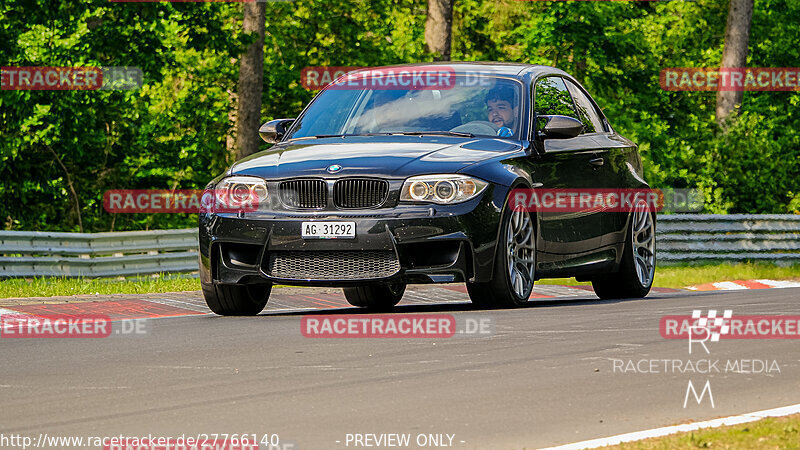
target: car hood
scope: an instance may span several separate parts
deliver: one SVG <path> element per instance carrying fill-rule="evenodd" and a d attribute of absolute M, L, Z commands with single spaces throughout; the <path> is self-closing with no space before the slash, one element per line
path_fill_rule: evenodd
<path fill-rule="evenodd" d="M 327 170 L 330 165 L 338 165 L 342 168 L 334 176 L 364 175 L 398 178 L 421 174 L 444 173 L 455 173 L 473 164 L 511 152 L 519 151 L 522 147 L 519 142 L 492 138 L 468 138 L 413 136 L 389 136 L 385 137 L 356 137 L 298 140 L 276 144 L 269 150 L 252 155 L 234 164 L 230 174 L 258 176 L 267 179 L 279 179 L 297 177 L 329 177 L 334 175 Z"/>

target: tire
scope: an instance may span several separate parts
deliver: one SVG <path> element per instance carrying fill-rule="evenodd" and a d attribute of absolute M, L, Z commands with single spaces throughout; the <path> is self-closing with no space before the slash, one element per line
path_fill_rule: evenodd
<path fill-rule="evenodd" d="M 250 316 L 259 314 L 265 307 L 268 301 L 272 286 L 271 284 L 264 284 L 254 285 L 250 284 L 240 285 L 202 284 L 202 290 L 208 307 L 215 313 L 219 315 L 230 316 Z"/>
<path fill-rule="evenodd" d="M 353 306 L 381 312 L 391 311 L 394 306 L 400 301 L 406 288 L 406 283 L 378 283 L 343 289 L 346 300 Z"/>
<path fill-rule="evenodd" d="M 655 274 L 655 217 L 648 207 L 646 202 L 640 201 L 634 209 L 626 235 L 622 258 L 618 272 L 593 278 L 592 283 L 595 294 L 602 299 L 644 298 L 650 292 Z"/>
<path fill-rule="evenodd" d="M 534 217 L 527 211 L 513 211 L 506 209 L 501 224 L 501 233 L 497 245 L 494 264 L 494 271 L 491 281 L 467 283 L 467 290 L 473 304 L 483 308 L 493 308 L 502 307 L 506 308 L 526 306 L 533 288 L 535 275 L 536 257 L 536 246 L 535 223 Z M 514 271 L 510 270 L 513 265 Z"/>

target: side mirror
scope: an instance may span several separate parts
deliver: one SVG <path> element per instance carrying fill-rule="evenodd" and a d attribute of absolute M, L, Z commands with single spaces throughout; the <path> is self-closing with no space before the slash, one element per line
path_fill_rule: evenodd
<path fill-rule="evenodd" d="M 277 143 L 285 134 L 290 125 L 294 122 L 294 119 L 276 119 L 263 124 L 258 131 L 260 136 L 266 143 Z"/>
<path fill-rule="evenodd" d="M 573 138 L 579 135 L 583 130 L 583 124 L 578 120 L 571 117 L 559 115 L 544 115 L 536 117 L 538 121 L 546 121 L 537 135 L 542 138 L 565 139 Z"/>

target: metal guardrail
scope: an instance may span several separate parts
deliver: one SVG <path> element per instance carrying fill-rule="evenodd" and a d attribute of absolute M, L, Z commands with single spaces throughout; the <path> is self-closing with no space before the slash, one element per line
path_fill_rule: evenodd
<path fill-rule="evenodd" d="M 190 272 L 198 270 L 198 229 L 182 229 L 124 232 L 87 233 L 34 232 L 20 231 L 0 231 L 0 277 L 64 276 L 69 277 L 103 277 L 175 272 Z"/>
<path fill-rule="evenodd" d="M 753 261 L 768 261 L 780 264 L 800 263 L 800 215 L 751 215 L 737 214 L 727 215 L 675 214 L 658 216 L 656 236 L 657 260 L 658 264 L 666 264 Z"/>
<path fill-rule="evenodd" d="M 76 233 L 0 231 L 0 277 L 66 276 L 101 277 L 139 275 L 163 272 L 192 272 L 197 270 L 198 252 L 197 229 L 183 229 L 83 234 Z M 720 215 L 677 214 L 658 216 L 656 240 L 659 264 L 697 263 L 707 262 L 768 261 L 787 264 L 800 262 L 800 215 Z"/>

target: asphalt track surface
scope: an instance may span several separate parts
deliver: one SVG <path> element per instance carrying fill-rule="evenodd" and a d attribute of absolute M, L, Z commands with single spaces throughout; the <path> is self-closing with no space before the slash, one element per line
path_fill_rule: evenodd
<path fill-rule="evenodd" d="M 492 320 L 491 335 L 428 339 L 312 339 L 300 334 L 302 316 L 361 312 L 354 309 L 332 307 L 310 311 L 275 306 L 255 318 L 224 317 L 202 314 L 148 320 L 148 334 L 100 339 L 0 339 L 0 433 L 33 436 L 173 436 L 217 433 L 276 434 L 299 449 L 369 448 L 346 443 L 348 434 L 410 433 L 412 448 L 418 435 L 454 434 L 452 449 L 527 449 L 556 445 L 667 425 L 714 418 L 800 403 L 800 343 L 796 340 L 724 340 L 710 346 L 711 355 L 688 354 L 686 341 L 664 339 L 659 332 L 659 319 L 665 315 L 689 315 L 693 309 L 732 309 L 735 315 L 800 314 L 800 288 L 699 293 L 654 293 L 644 300 L 600 301 L 591 292 L 531 302 L 530 307 L 504 310 L 474 310 L 463 294 L 437 302 L 435 298 L 398 306 L 394 314 L 439 313 Z M 667 359 L 776 360 L 781 373 L 614 373 L 613 360 Z M 700 389 L 710 379 L 715 408 L 705 399 L 699 406 L 693 398 L 683 407 L 689 379 Z"/>

